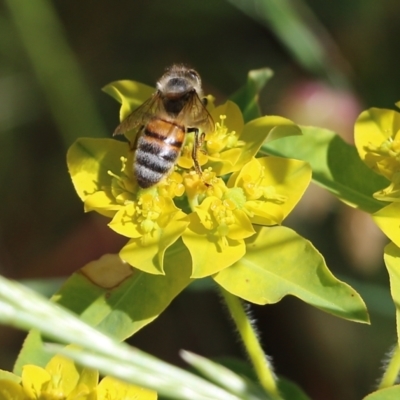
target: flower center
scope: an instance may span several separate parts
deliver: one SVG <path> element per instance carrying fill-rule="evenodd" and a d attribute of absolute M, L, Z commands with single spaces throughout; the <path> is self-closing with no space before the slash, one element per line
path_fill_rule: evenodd
<path fill-rule="evenodd" d="M 276 192 L 276 188 L 271 185 L 264 185 L 265 173 L 265 167 L 262 167 L 258 177 L 255 181 L 250 174 L 246 174 L 242 176 L 243 182 L 242 186 L 248 200 L 258 200 L 263 198 L 267 201 L 271 201 L 279 204 L 284 204 L 287 200 L 287 196 L 281 195 Z"/>
<path fill-rule="evenodd" d="M 226 115 L 220 115 L 220 122 L 215 123 L 215 128 L 214 132 L 210 133 L 206 136 L 206 145 L 208 153 L 215 156 L 219 153 L 226 148 L 231 149 L 229 148 L 240 147 L 244 145 L 244 141 L 239 141 L 237 136 L 236 131 L 228 131 L 228 128 L 225 124 Z"/>
<path fill-rule="evenodd" d="M 142 195 L 139 199 L 135 208 L 136 221 L 142 231 L 143 234 L 149 234 L 154 230 L 159 228 L 157 221 L 161 214 L 163 210 L 164 204 L 163 198 L 158 196 L 154 196 L 150 192 Z"/>
<path fill-rule="evenodd" d="M 125 171 L 129 170 L 126 168 L 127 164 L 127 157 L 121 157 L 120 159 L 122 164 L 121 173 L 122 174 L 118 175 L 109 170 L 106 172 L 112 177 L 111 184 L 111 192 L 114 197 L 118 203 L 124 205 L 133 202 L 135 197 L 135 193 L 136 189 L 131 176 Z"/>

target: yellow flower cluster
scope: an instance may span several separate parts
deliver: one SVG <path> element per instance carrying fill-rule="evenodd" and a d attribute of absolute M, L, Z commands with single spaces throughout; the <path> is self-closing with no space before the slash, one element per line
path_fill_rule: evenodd
<path fill-rule="evenodd" d="M 112 218 L 109 226 L 118 233 L 127 237 L 129 241 L 120 252 L 121 258 L 133 266 L 146 272 L 156 274 L 164 274 L 163 264 L 165 252 L 179 246 L 188 248 L 192 261 L 192 278 L 200 278 L 214 274 L 238 261 L 246 253 L 246 240 L 256 233 L 252 224 L 279 225 L 299 200 L 311 179 L 311 170 L 306 162 L 272 157 L 255 158 L 263 142 L 271 136 L 276 128 L 280 129 L 280 136 L 299 134 L 299 128 L 290 121 L 280 117 L 270 116 L 262 117 L 245 124 L 239 106 L 229 101 L 216 108 L 210 100 L 209 111 L 215 122 L 215 130 L 207 133 L 198 159 L 203 171 L 201 176 L 195 172 L 192 158 L 193 136 L 188 133 L 175 169 L 158 184 L 148 189 L 141 189 L 137 184 L 133 175 L 134 154 L 131 150 L 129 144 L 110 139 L 80 139 L 70 149 L 68 155 L 69 170 L 76 189 L 84 203 L 87 211 L 93 210 Z M 132 109 L 138 105 L 137 97 L 143 85 L 138 84 L 134 91 L 135 82 L 122 81 L 109 85 L 105 90 L 122 103 L 121 118 L 126 117 Z M 128 137 L 131 143 L 134 138 Z"/>
<path fill-rule="evenodd" d="M 126 399 L 151 400 L 157 400 L 157 394 L 153 391 L 123 382 L 111 377 L 105 377 L 99 382 L 99 375 L 97 371 L 76 366 L 73 361 L 57 355 L 51 359 L 44 369 L 34 365 L 24 365 L 21 378 L 13 374 L 9 373 L 9 379 L 0 379 L 0 398 L 14 400 L 38 400 L 42 399 L 51 400 L 122 400 Z"/>
<path fill-rule="evenodd" d="M 383 201 L 396 202 L 400 201 L 400 115 L 397 111 L 373 108 L 362 113 L 356 123 L 355 132 L 355 136 L 356 146 L 361 157 L 366 164 L 377 173 L 385 177 L 391 182 L 388 187 L 375 193 L 373 197 Z"/>
<path fill-rule="evenodd" d="M 389 238 L 398 246 L 400 246 L 400 137 L 400 113 L 393 110 L 385 109 L 372 108 L 361 113 L 355 125 L 355 142 L 359 155 L 366 165 L 377 173 L 385 177 L 389 182 L 388 186 L 378 191 L 373 194 L 375 199 L 390 203 L 372 215 L 376 223 Z M 396 106 L 400 106 L 399 102 Z"/>

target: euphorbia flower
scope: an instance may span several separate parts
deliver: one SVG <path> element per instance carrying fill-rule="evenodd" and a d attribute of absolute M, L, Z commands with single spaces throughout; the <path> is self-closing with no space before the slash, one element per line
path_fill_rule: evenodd
<path fill-rule="evenodd" d="M 365 163 L 369 167 L 379 174 L 385 177 L 391 182 L 388 187 L 375 193 L 374 197 L 383 201 L 400 201 L 400 113 L 393 110 L 372 108 L 361 113 L 355 125 L 355 143 L 360 156 Z"/>
<path fill-rule="evenodd" d="M 140 400 L 157 400 L 157 395 L 154 391 L 138 387 L 118 380 L 110 377 L 106 377 L 98 384 L 99 375 L 96 370 L 89 369 L 76 366 L 73 361 L 61 356 L 56 355 L 49 362 L 44 369 L 35 365 L 24 365 L 22 371 L 22 376 L 18 383 L 16 380 L 17 376 L 13 376 L 13 379 L 0 379 L 0 398 L 3 398 L 1 394 L 8 395 L 3 399 L 16 400 L 57 400 L 61 399 L 70 400 L 126 400 L 134 398 Z"/>
<path fill-rule="evenodd" d="M 239 106 L 229 101 L 215 108 L 211 100 L 209 110 L 215 122 L 215 131 L 206 133 L 198 153 L 198 160 L 203 169 L 201 175 L 194 171 L 192 155 L 193 135 L 188 133 L 180 156 L 173 171 L 156 185 L 148 189 L 140 189 L 133 175 L 134 154 L 129 144 L 110 140 L 80 139 L 70 150 L 68 156 L 69 167 L 76 190 L 84 202 L 86 211 L 94 210 L 112 218 L 109 227 L 130 239 L 120 252 L 120 257 L 131 265 L 148 273 L 164 274 L 163 262 L 168 247 L 175 246 L 175 252 L 186 245 L 192 259 L 192 277 L 204 277 L 228 267 L 240 259 L 246 253 L 246 239 L 255 234 L 252 224 L 273 225 L 280 224 L 300 198 L 311 178 L 311 170 L 307 163 L 294 160 L 285 160 L 274 157 L 254 159 L 264 141 L 288 135 L 299 134 L 299 128 L 290 121 L 280 117 L 268 116 L 255 119 L 245 124 Z M 125 118 L 131 110 L 137 107 L 144 96 L 138 94 L 142 90 L 148 93 L 148 87 L 128 81 L 120 81 L 108 86 L 104 89 L 121 103 L 121 119 Z M 129 132 L 127 136 L 129 143 L 134 143 L 133 133 Z"/>
<path fill-rule="evenodd" d="M 360 156 L 367 166 L 390 181 L 388 186 L 374 193 L 375 198 L 382 201 L 390 202 L 390 204 L 376 212 L 372 216 L 374 220 L 386 235 L 398 246 L 400 246 L 400 163 L 400 113 L 393 110 L 372 108 L 361 113 L 355 124 L 355 143 Z M 400 102 L 395 105 L 400 106 Z"/>

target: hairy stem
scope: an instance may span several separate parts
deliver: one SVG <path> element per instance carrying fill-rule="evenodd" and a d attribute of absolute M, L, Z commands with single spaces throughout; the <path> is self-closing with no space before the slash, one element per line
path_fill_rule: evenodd
<path fill-rule="evenodd" d="M 378 389 L 381 389 L 392 386 L 394 385 L 399 374 L 400 368 L 400 350 L 398 344 L 392 349 L 391 357 L 388 364 L 384 374 L 379 385 Z"/>
<path fill-rule="evenodd" d="M 278 391 L 276 379 L 272 370 L 272 368 L 259 342 L 254 328 L 251 323 L 249 318 L 244 309 L 243 304 L 240 299 L 220 287 L 224 299 L 240 335 L 240 336 L 254 368 L 257 376 L 261 384 L 272 399 L 276 400 L 280 400 L 282 399 Z"/>

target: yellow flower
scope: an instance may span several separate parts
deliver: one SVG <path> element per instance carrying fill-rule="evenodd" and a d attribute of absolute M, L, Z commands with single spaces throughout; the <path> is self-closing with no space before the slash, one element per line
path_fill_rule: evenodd
<path fill-rule="evenodd" d="M 379 174 L 385 177 L 391 182 L 388 187 L 375 193 L 373 197 L 383 201 L 400 201 L 400 113 L 392 110 L 372 108 L 361 113 L 355 124 L 355 142 L 359 155 L 366 165 Z"/>
<path fill-rule="evenodd" d="M 278 157 L 264 157 L 257 159 L 253 159 L 238 172 L 231 175 L 229 180 L 227 186 L 241 188 L 245 196 L 246 201 L 243 207 L 248 214 L 252 223 L 262 225 L 272 225 L 281 224 L 283 220 L 292 210 L 302 196 L 310 181 L 311 177 L 311 170 L 307 163 L 297 160 L 280 158 Z"/>
<path fill-rule="evenodd" d="M 187 229 L 182 236 L 183 242 L 189 250 L 191 254 L 193 262 L 193 270 L 192 277 L 199 278 L 210 275 L 222 269 L 227 267 L 240 259 L 245 253 L 245 246 L 244 239 L 254 234 L 255 232 L 249 219 L 245 212 L 238 207 L 235 202 L 228 198 L 222 200 L 214 196 L 206 198 L 199 206 L 195 207 L 195 212 L 189 215 L 190 223 Z"/>
<path fill-rule="evenodd" d="M 9 400 L 82 400 L 126 400 L 134 398 L 140 400 L 153 400 L 157 399 L 157 394 L 153 391 L 122 382 L 114 378 L 106 377 L 98 384 L 99 376 L 97 371 L 76 366 L 73 361 L 56 354 L 49 362 L 44 369 L 35 365 L 24 365 L 22 371 L 22 377 L 13 376 L 8 379 L 0 379 L 0 399 Z"/>
<path fill-rule="evenodd" d="M 109 226 L 118 233 L 132 239 L 123 247 L 120 253 L 121 258 L 133 266 L 146 272 L 157 274 L 164 274 L 163 263 L 165 252 L 182 234 L 189 222 L 187 215 L 175 205 L 172 199 L 158 195 L 156 189 L 151 189 L 138 194 L 138 200 L 123 207 L 116 213 Z"/>
<path fill-rule="evenodd" d="M 301 197 L 311 178 L 310 168 L 305 162 L 281 159 L 274 157 L 254 159 L 264 141 L 301 132 L 299 128 L 290 121 L 280 117 L 268 116 L 258 118 L 245 124 L 239 107 L 230 101 L 216 108 L 211 100 L 209 110 L 215 122 L 215 131 L 206 133 L 198 153 L 198 159 L 203 171 L 201 175 L 194 171 L 192 158 L 193 134 L 187 134 L 181 154 L 173 171 L 158 184 L 148 189 L 140 189 L 133 174 L 134 153 L 128 144 L 109 139 L 79 139 L 68 152 L 68 163 L 73 182 L 79 195 L 84 202 L 86 211 L 93 210 L 112 218 L 109 226 L 118 233 L 130 239 L 120 252 L 120 257 L 134 267 L 153 274 L 164 274 L 164 256 L 169 247 L 173 253 L 185 247 L 189 250 L 192 261 L 192 277 L 202 277 L 216 273 L 238 261 L 246 253 L 246 239 L 255 234 L 252 224 L 273 225 L 280 224 Z M 148 93 L 148 88 L 130 81 L 120 81 L 107 86 L 105 90 L 121 103 L 121 119 L 125 118 L 143 99 L 141 91 Z M 129 143 L 136 141 L 131 131 L 128 136 Z"/>

